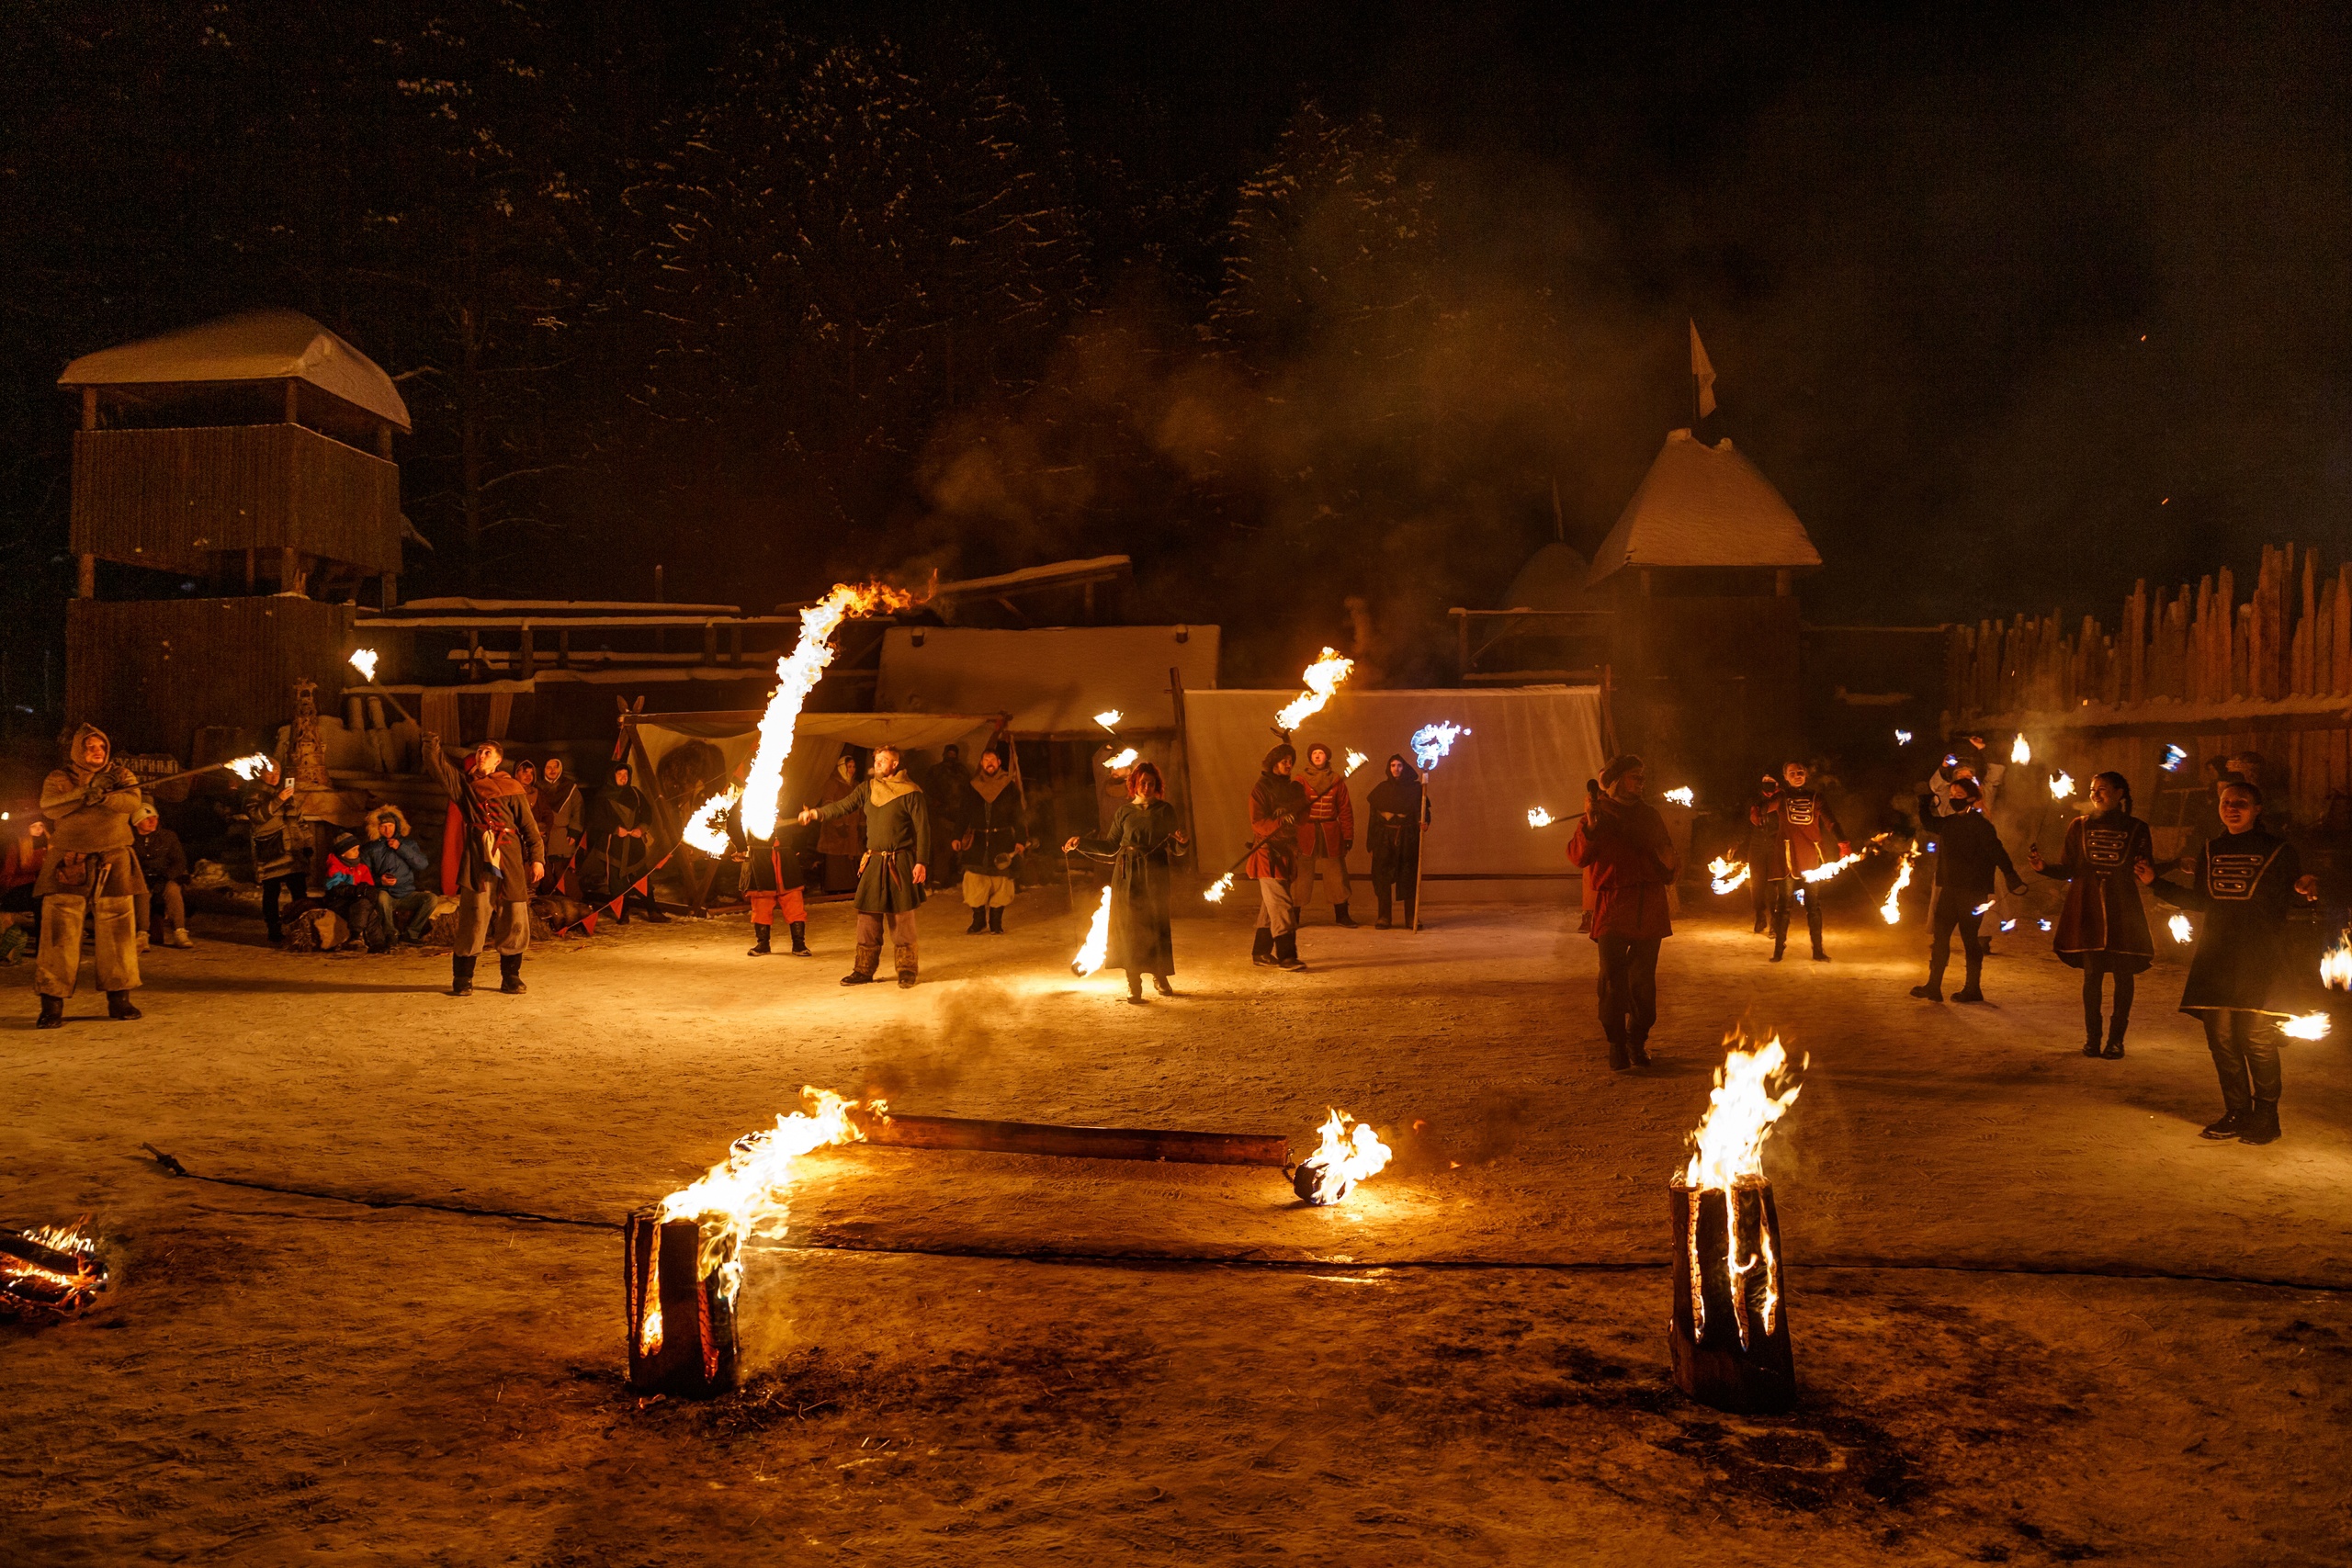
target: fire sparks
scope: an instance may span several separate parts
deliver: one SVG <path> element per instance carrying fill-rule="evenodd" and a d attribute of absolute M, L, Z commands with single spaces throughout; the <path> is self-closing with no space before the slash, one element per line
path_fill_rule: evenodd
<path fill-rule="evenodd" d="M 2177 943 L 2185 944 L 2193 941 L 2194 935 L 2192 923 L 2185 913 L 2174 913 L 2168 922 L 2168 929 L 2173 940 Z"/>
<path fill-rule="evenodd" d="M 96 1258 L 97 1239 L 91 1234 L 89 1215 L 83 1215 L 70 1225 L 40 1227 L 13 1234 L 0 1234 L 0 1314 L 19 1314 L 39 1311 L 71 1316 L 91 1306 L 108 1283 L 107 1270 Z"/>
<path fill-rule="evenodd" d="M 744 830 L 751 838 L 771 840 L 776 829 L 784 763 L 793 750 L 796 722 L 809 694 L 834 655 L 831 637 L 845 618 L 901 610 L 915 603 L 913 595 L 880 583 L 859 585 L 838 584 L 823 599 L 802 612 L 800 631 L 795 649 L 777 661 L 778 686 L 771 695 L 760 723 L 758 746 L 741 795 Z"/>
<path fill-rule="evenodd" d="M 1527 819 L 1531 829 L 1542 829 L 1552 825 L 1554 819 L 1546 808 L 1540 807 L 1528 807 Z"/>
<path fill-rule="evenodd" d="M 1796 1100 L 1801 1088 L 1790 1072 L 1785 1050 L 1776 1035 L 1754 1052 L 1741 1048 L 1746 1036 L 1734 1034 L 1724 1065 L 1716 1073 L 1708 1112 L 1691 1137 L 1692 1152 L 1682 1174 L 1682 1185 L 1691 1190 L 1691 1303 L 1695 1325 L 1703 1334 L 1705 1316 L 1700 1255 L 1696 1245 L 1702 1193 L 1720 1191 L 1724 1199 L 1727 1245 L 1726 1261 L 1733 1311 L 1743 1348 L 1750 1343 L 1749 1277 L 1760 1273 L 1763 1332 L 1774 1332 L 1780 1299 L 1779 1264 L 1766 1226 L 1759 1229 L 1760 1251 L 1744 1261 L 1739 1255 L 1736 1190 L 1765 1185 L 1760 1153 L 1772 1127 Z"/>
<path fill-rule="evenodd" d="M 1807 884 L 1817 884 L 1830 880 L 1863 859 L 1864 852 L 1857 852 L 1801 873 L 1802 879 Z"/>
<path fill-rule="evenodd" d="M 1306 719 L 1321 711 L 1340 685 L 1352 672 L 1353 661 L 1338 654 L 1335 649 L 1326 647 L 1317 660 L 1302 673 L 1302 683 L 1308 688 L 1276 715 L 1275 728 L 1286 735 L 1295 731 Z"/>
<path fill-rule="evenodd" d="M 783 1236 L 789 1207 L 785 1195 L 792 1181 L 794 1161 L 816 1148 L 862 1140 L 863 1134 L 846 1114 L 861 1106 L 832 1091 L 804 1088 L 801 1098 L 810 1111 L 778 1115 L 775 1126 L 736 1139 L 727 1156 L 695 1182 L 667 1196 L 660 1206 L 662 1221 L 695 1220 L 701 1227 L 703 1275 L 718 1274 L 725 1298 L 732 1303 L 742 1282 L 741 1246 L 747 1238 Z M 640 1340 L 650 1351 L 662 1342 L 658 1308 L 650 1302 Z M 874 1114 L 887 1114 L 886 1102 L 875 1100 L 862 1108 Z"/>
<path fill-rule="evenodd" d="M 1121 710 L 1110 709 L 1092 716 L 1093 721 L 1106 729 L 1114 731 L 1124 716 Z"/>
<path fill-rule="evenodd" d="M 1750 874 L 1750 865 L 1718 856 L 1711 861 L 1708 868 L 1712 877 L 1711 889 L 1715 895 L 1725 895 L 1735 891 L 1747 882 Z"/>
<path fill-rule="evenodd" d="M 1880 913 L 1888 925 L 1899 924 L 1901 918 L 1900 897 L 1911 881 L 1916 853 L 1905 853 L 1900 865 L 1897 875 L 1880 908 Z"/>
<path fill-rule="evenodd" d="M 1228 872 L 1221 876 L 1203 893 L 1204 900 L 1213 903 L 1221 903 L 1235 883 L 1234 874 Z"/>
<path fill-rule="evenodd" d="M 2168 773 L 2177 773 L 2188 759 L 2189 753 L 2183 748 L 2176 744 L 2167 743 L 2163 750 L 2160 768 Z"/>
<path fill-rule="evenodd" d="M 250 782 L 265 770 L 272 766 L 272 759 L 265 754 L 256 753 L 232 760 L 220 765 L 237 774 L 241 779 Z"/>
<path fill-rule="evenodd" d="M 1070 964 L 1072 974 L 1081 978 L 1091 976 L 1102 967 L 1107 956 L 1108 929 L 1113 889 L 1105 886 L 1099 904 L 1092 917 L 1088 934 L 1080 949 Z"/>
<path fill-rule="evenodd" d="M 2075 787 L 2075 782 L 2069 773 L 2063 770 L 2049 781 L 2049 790 L 2053 800 L 2064 800 L 2074 794 Z"/>
<path fill-rule="evenodd" d="M 1346 755 L 1345 776 L 1351 776 L 1370 760 L 1367 754 L 1351 748 Z"/>
<path fill-rule="evenodd" d="M 1300 1161 L 1294 1173 L 1294 1188 L 1303 1201 L 1314 1206 L 1329 1206 L 1344 1201 L 1356 1184 L 1380 1172 L 1390 1161 L 1391 1152 L 1371 1127 L 1333 1108 L 1320 1129 L 1319 1148 Z"/>
<path fill-rule="evenodd" d="M 1138 759 L 1139 753 L 1134 747 L 1126 747 L 1105 760 L 1102 765 L 1112 771 L 1121 771 L 1133 766 Z"/>
<path fill-rule="evenodd" d="M 2327 987 L 2352 990 L 2352 933 L 2340 933 L 2335 946 L 2322 957 L 2320 970 L 2323 985 Z"/>
<path fill-rule="evenodd" d="M 1897 728 L 1894 731 L 1898 746 L 1907 746 L 1913 740 L 1913 732 Z"/>
<path fill-rule="evenodd" d="M 684 829 L 683 837 L 687 843 L 707 854 L 718 856 L 726 853 L 729 846 L 724 824 L 726 815 L 741 796 L 741 787 L 731 784 L 726 791 L 706 802 Z"/>
<path fill-rule="evenodd" d="M 1448 721 L 1439 721 L 1423 727 L 1415 732 L 1408 744 L 1424 776 L 1435 770 L 1449 754 L 1453 742 L 1458 737 L 1471 733 L 1467 728 L 1455 725 Z"/>
<path fill-rule="evenodd" d="M 363 648 L 353 652 L 349 657 L 349 664 L 358 671 L 364 680 L 372 683 L 375 678 L 379 657 L 375 649 Z"/>
<path fill-rule="evenodd" d="M 2014 764 L 2022 766 L 2030 762 L 2032 755 L 2030 748 L 2026 737 L 2020 731 L 2014 739 L 2010 753 L 2010 761 Z"/>
<path fill-rule="evenodd" d="M 2314 1041 L 2326 1037 L 2331 1031 L 2331 1019 L 2325 1012 L 2314 1012 L 2287 1019 L 2279 1025 L 2280 1032 L 2290 1038 L 2307 1041 Z"/>
<path fill-rule="evenodd" d="M 1684 786 L 1664 792 L 1662 798 L 1667 801 L 1682 807 L 1689 807 L 1694 806 L 1695 796 L 1693 789 L 1688 786 Z"/>

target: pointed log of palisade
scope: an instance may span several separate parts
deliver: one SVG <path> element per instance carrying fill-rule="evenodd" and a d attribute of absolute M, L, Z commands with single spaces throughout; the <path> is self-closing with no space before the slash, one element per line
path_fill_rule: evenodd
<path fill-rule="evenodd" d="M 733 1386 L 736 1368 L 736 1320 L 715 1265 L 706 1273 L 700 1225 L 693 1220 L 661 1221 L 656 1208 L 632 1212 L 625 1224 L 625 1292 L 630 1388 L 635 1392 L 706 1399 Z"/>
<path fill-rule="evenodd" d="M 1787 1411 L 1795 1402 L 1796 1390 L 1787 1318 L 1776 1210 L 1769 1183 L 1758 1179 L 1730 1189 L 1691 1189 L 1677 1179 L 1669 1187 L 1676 1246 L 1669 1341 L 1676 1384 L 1687 1396 L 1713 1407 L 1742 1415 Z"/>

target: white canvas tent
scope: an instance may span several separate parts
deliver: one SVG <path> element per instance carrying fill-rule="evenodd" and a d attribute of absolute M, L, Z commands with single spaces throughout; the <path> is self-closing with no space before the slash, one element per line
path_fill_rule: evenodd
<path fill-rule="evenodd" d="M 1600 688 L 1565 685 L 1519 688 L 1342 692 L 1292 738 L 1302 757 L 1311 742 L 1329 744 L 1341 765 L 1351 748 L 1370 758 L 1349 783 L 1357 815 L 1355 848 L 1348 859 L 1352 876 L 1369 873 L 1368 819 L 1363 801 L 1384 774 L 1390 753 L 1410 754 L 1409 737 L 1423 726 L 1442 719 L 1468 728 L 1430 779 L 1432 828 L 1425 844 L 1425 876 L 1440 886 L 1461 884 L 1487 896 L 1568 891 L 1574 868 L 1564 858 L 1567 834 L 1583 806 L 1583 783 L 1598 774 L 1604 760 Z M 1246 805 L 1265 753 L 1278 742 L 1272 718 L 1297 692 L 1227 690 L 1188 695 L 1186 740 L 1202 874 L 1213 878 L 1242 855 L 1250 843 Z M 1530 829 L 1526 811 L 1540 805 L 1561 822 L 1551 829 Z"/>
<path fill-rule="evenodd" d="M 1179 673 L 1186 695 L 1216 687 L 1220 628 L 1194 626 L 1100 626 L 1014 630 L 891 627 L 884 637 L 876 705 L 880 710 L 902 712 L 1006 712 L 1011 731 L 1022 739 L 1101 735 L 1092 715 L 1113 708 L 1123 712 L 1122 734 L 1173 731 L 1176 722 L 1170 671 Z"/>
<path fill-rule="evenodd" d="M 870 749 L 887 744 L 907 750 L 928 750 L 958 742 L 968 758 L 994 734 L 999 722 L 994 716 L 964 714 L 802 713 L 795 723 L 795 748 L 785 767 L 780 804 L 786 813 L 816 803 L 826 776 L 846 745 Z M 634 775 L 654 805 L 662 835 L 673 839 L 684 825 L 672 819 L 651 786 L 662 759 L 689 741 L 706 741 L 720 752 L 729 773 L 757 751 L 759 710 L 738 710 L 711 713 L 625 715 L 623 721 L 632 738 L 628 755 Z"/>

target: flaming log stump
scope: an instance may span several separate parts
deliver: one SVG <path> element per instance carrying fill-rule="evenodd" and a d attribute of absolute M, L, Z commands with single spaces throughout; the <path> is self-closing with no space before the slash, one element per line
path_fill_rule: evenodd
<path fill-rule="evenodd" d="M 731 1388 L 735 1381 L 737 1352 L 735 1318 L 718 1274 L 703 1272 L 701 1226 L 693 1220 L 662 1222 L 650 1207 L 629 1213 L 625 1225 L 625 1296 L 628 1305 L 628 1382 L 632 1391 L 706 1399 Z"/>
<path fill-rule="evenodd" d="M 1788 1411 L 1795 1403 L 1796 1390 L 1782 1280 L 1777 1214 L 1769 1183 L 1759 1179 L 1729 1189 L 1692 1189 L 1677 1180 L 1669 1184 L 1670 1206 L 1677 1241 L 1669 1345 L 1676 1385 L 1689 1397 L 1715 1408 L 1743 1415 Z"/>

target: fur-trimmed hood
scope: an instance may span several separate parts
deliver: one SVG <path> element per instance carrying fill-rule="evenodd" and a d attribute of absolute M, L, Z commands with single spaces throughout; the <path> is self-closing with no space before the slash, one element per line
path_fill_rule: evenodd
<path fill-rule="evenodd" d="M 369 810 L 364 823 L 371 832 L 379 822 L 390 820 L 397 837 L 404 839 L 412 836 L 409 821 L 397 806 L 387 803 Z"/>

